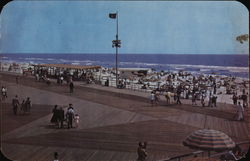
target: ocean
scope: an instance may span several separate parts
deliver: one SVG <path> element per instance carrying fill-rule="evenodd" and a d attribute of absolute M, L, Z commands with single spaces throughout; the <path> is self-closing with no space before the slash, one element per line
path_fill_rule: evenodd
<path fill-rule="evenodd" d="M 234 76 L 238 77 L 249 78 L 249 55 L 218 55 L 206 54 L 208 55 L 182 54 L 119 54 L 118 56 L 119 68 L 151 68 L 157 71 L 177 71 L 182 70 L 194 73 L 199 73 L 210 74 L 214 73 L 220 75 Z M 99 65 L 105 67 L 115 67 L 115 54 L 24 54 L 1 54 L 1 62 L 13 62 L 22 63 L 41 64 L 45 63 L 48 64 L 62 64 L 85 65 Z"/>

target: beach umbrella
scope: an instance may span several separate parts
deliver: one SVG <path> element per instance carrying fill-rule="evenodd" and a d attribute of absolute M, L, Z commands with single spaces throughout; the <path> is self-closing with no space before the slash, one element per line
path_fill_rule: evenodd
<path fill-rule="evenodd" d="M 223 132 L 211 129 L 202 129 L 194 132 L 188 136 L 187 137 L 183 142 L 183 145 L 191 148 L 208 151 L 208 152 L 210 156 L 210 151 L 223 151 L 232 149 L 235 147 L 235 143 L 229 136 L 224 133 Z"/>

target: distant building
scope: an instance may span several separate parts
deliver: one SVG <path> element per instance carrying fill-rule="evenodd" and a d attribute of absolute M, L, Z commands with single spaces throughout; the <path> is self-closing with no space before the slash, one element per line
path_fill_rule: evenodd
<path fill-rule="evenodd" d="M 130 78 L 136 76 L 136 77 L 145 76 L 149 73 L 150 73 L 153 71 L 149 68 L 120 68 L 118 69 L 120 74 L 120 78 Z"/>

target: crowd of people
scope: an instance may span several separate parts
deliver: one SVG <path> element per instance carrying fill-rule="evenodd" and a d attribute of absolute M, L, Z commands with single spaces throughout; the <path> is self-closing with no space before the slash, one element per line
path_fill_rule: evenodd
<path fill-rule="evenodd" d="M 23 99 L 21 104 L 19 101 L 18 95 L 14 95 L 16 96 L 12 99 L 12 103 L 13 111 L 14 115 L 17 115 L 18 114 L 18 110 L 21 114 L 31 113 L 30 112 L 32 105 L 30 98 L 31 97 L 27 97 L 25 101 L 25 99 Z"/>
<path fill-rule="evenodd" d="M 62 75 L 58 75 L 57 78 L 57 84 L 59 85 L 63 85 L 64 83 L 64 81 L 66 81 L 66 83 L 69 87 L 69 92 L 72 93 L 73 93 L 74 89 L 74 85 L 73 81 L 72 76 L 67 76 L 65 80 L 65 78 L 66 77 Z M 42 72 L 40 72 L 44 74 L 42 74 L 36 73 L 35 76 L 36 81 L 43 82 L 45 82 L 48 86 L 52 83 L 51 82 L 50 78 L 48 78 L 46 73 L 48 72 Z"/>
<path fill-rule="evenodd" d="M 63 108 L 62 107 L 58 108 L 58 105 L 55 105 L 53 110 L 52 113 L 53 113 L 52 117 L 50 121 L 52 123 L 58 128 L 64 128 L 64 122 L 68 123 L 67 124 L 67 127 L 68 129 L 73 128 L 73 123 L 77 129 L 79 124 L 79 120 L 80 118 L 78 114 L 76 114 L 76 113 L 72 105 L 73 104 L 69 104 L 69 107 L 67 108 L 66 115 Z"/>
<path fill-rule="evenodd" d="M 152 106 L 159 104 L 160 100 L 160 95 L 164 95 L 166 99 L 166 104 L 168 105 L 172 103 L 170 102 L 173 102 L 178 105 L 178 104 L 181 105 L 182 103 L 180 98 L 182 97 L 184 99 L 189 99 L 189 97 L 184 97 L 183 92 L 183 90 L 181 86 L 178 86 L 176 92 L 174 93 L 172 93 L 169 91 L 162 92 L 156 89 L 156 90 L 151 91 L 150 96 L 150 102 Z M 234 119 L 238 121 L 244 121 L 244 112 L 247 107 L 248 109 L 248 93 L 243 90 L 242 95 L 237 96 L 237 95 L 235 92 L 232 97 L 232 98 L 236 112 Z M 216 93 L 214 94 L 213 95 L 211 91 L 207 97 L 206 92 L 203 92 L 200 94 L 194 91 L 190 94 L 192 94 L 191 102 L 192 106 L 198 106 L 197 101 L 198 100 L 200 100 L 200 106 L 205 107 L 217 107 L 217 98 Z M 242 100 L 243 103 L 242 104 L 240 100 Z"/>

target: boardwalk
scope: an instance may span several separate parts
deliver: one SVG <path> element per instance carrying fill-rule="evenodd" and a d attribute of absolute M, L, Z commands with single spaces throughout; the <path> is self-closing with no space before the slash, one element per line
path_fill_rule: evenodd
<path fill-rule="evenodd" d="M 1 74 L 1 83 L 7 86 L 9 94 L 8 99 L 1 104 L 2 113 L 1 116 L 2 120 L 1 124 L 2 150 L 7 157 L 14 160 L 33 161 L 48 161 L 53 159 L 53 152 L 58 151 L 60 161 L 131 161 L 135 161 L 137 157 L 136 152 L 138 141 L 148 141 L 149 161 L 152 161 L 177 155 L 183 153 L 194 151 L 182 145 L 182 142 L 188 134 L 198 129 L 205 128 L 220 130 L 228 134 L 235 142 L 248 140 L 248 130 L 246 122 L 237 122 L 232 120 L 235 110 L 231 105 L 223 104 L 219 104 L 218 108 L 207 108 L 193 107 L 187 104 L 188 100 L 183 100 L 185 104 L 180 106 L 174 105 L 167 105 L 163 102 L 157 106 L 151 107 L 147 99 L 147 94 L 120 90 L 118 94 L 116 90 L 104 87 L 77 85 L 76 91 L 73 94 L 69 94 L 69 90 L 67 86 L 60 86 L 53 84 L 49 87 L 44 83 L 36 82 L 31 78 L 20 78 L 20 84 L 15 84 L 15 80 L 13 76 L 5 75 Z M 55 129 L 49 122 L 53 105 L 57 104 L 61 105 L 65 108 L 69 103 L 73 103 L 73 105 L 80 117 L 80 123 L 79 128 L 67 129 Z M 10 103 L 15 94 L 24 97 L 30 96 L 33 103 L 31 115 L 23 115 L 13 116 Z"/>

